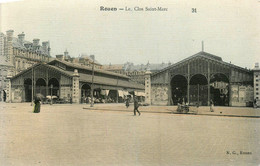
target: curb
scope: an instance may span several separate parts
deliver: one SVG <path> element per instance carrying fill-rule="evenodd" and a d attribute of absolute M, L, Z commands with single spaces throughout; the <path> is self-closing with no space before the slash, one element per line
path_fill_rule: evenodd
<path fill-rule="evenodd" d="M 222 115 L 212 114 L 196 114 L 199 115 L 212 116 L 219 116 L 232 117 L 239 117 L 252 118 L 260 118 L 260 116 L 253 116 L 239 115 L 226 115 L 220 114 Z"/>

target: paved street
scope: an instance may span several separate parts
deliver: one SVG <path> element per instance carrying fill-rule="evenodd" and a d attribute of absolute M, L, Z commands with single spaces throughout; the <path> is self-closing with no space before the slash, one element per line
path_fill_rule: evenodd
<path fill-rule="evenodd" d="M 94 109 L 90 108 L 89 105 L 80 104 L 76 105 L 42 105 L 41 112 L 37 114 L 32 113 L 33 107 L 28 103 L 8 104 L 4 103 L 0 103 L 0 165 L 8 166 L 13 165 L 17 166 L 40 165 L 46 166 L 69 165 L 114 165 L 141 165 L 145 166 L 156 165 L 242 165 L 260 165 L 260 118 L 215 116 L 175 114 L 171 114 L 169 110 L 174 109 L 174 107 L 141 107 L 142 116 L 133 116 L 133 105 L 126 109 L 123 104 L 117 104 L 95 105 Z M 218 108 L 223 112 L 226 108 Z M 231 112 L 233 108 L 228 108 Z M 241 150 L 245 154 L 240 154 Z"/>

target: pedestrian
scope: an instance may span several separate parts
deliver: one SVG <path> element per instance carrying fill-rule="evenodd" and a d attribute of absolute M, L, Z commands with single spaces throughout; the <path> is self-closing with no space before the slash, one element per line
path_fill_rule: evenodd
<path fill-rule="evenodd" d="M 136 116 L 136 110 L 139 114 L 140 117 L 141 114 L 139 110 L 138 111 L 139 104 L 137 98 L 135 96 L 134 101 L 134 116 Z"/>
<path fill-rule="evenodd" d="M 130 107 L 129 106 L 129 98 L 127 98 L 126 101 L 126 108 Z"/>
<path fill-rule="evenodd" d="M 35 106 L 34 104 L 34 109 L 33 113 L 39 113 L 40 111 L 41 102 L 40 104 L 41 98 L 36 96 L 34 100 Z"/>
<path fill-rule="evenodd" d="M 257 108 L 257 103 L 256 99 L 254 99 L 253 106 L 255 108 Z"/>
<path fill-rule="evenodd" d="M 210 101 L 210 112 L 214 112 L 214 103 L 212 99 Z"/>

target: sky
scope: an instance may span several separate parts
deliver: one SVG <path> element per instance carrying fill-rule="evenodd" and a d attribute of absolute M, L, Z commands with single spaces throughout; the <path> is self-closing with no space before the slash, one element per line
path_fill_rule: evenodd
<path fill-rule="evenodd" d="M 50 41 L 52 56 L 63 53 L 66 49 L 72 57 L 76 57 L 83 53 L 90 55 L 95 55 L 97 61 L 103 64 L 122 64 L 128 61 L 137 64 L 156 63 L 168 62 L 175 63 L 201 51 L 202 49 L 202 41 L 204 41 L 204 51 L 221 57 L 225 61 L 242 67 L 253 68 L 255 62 L 260 62 L 260 0 L 213 0 L 209 1 L 197 0 L 141 0 L 99 0 L 95 1 L 83 0 L 23 0 L 11 2 L 1 2 L 0 12 L 0 31 L 4 33 L 10 29 L 14 29 L 14 37 L 23 32 L 25 33 L 25 40 L 31 41 L 35 38 L 39 38 L 40 42 L 45 41 Z M 167 11 L 135 11 L 134 7 L 145 8 L 155 8 L 160 7 L 167 8 Z M 100 11 L 100 6 L 107 7 L 116 7 L 118 11 Z M 133 9 L 132 11 L 118 10 L 125 7 Z M 192 13 L 192 8 L 196 8 L 196 13 Z"/>

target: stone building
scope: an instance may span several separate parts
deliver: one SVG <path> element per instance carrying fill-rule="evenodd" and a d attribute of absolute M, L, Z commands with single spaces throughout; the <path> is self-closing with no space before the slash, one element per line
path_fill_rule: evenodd
<path fill-rule="evenodd" d="M 260 101 L 260 72 L 259 63 L 255 63 L 255 66 L 253 70 L 254 74 L 254 99 L 256 99 L 257 104 L 259 107 Z"/>
<path fill-rule="evenodd" d="M 70 56 L 68 51 L 67 50 L 63 53 L 65 54 L 60 54 L 56 55 L 56 58 L 61 61 L 63 61 L 72 62 L 72 64 L 74 60 L 75 59 Z"/>
<path fill-rule="evenodd" d="M 132 80 L 141 84 L 145 84 L 145 78 L 144 80 L 145 73 L 147 70 L 148 68 L 151 73 L 162 70 L 163 68 L 167 67 L 172 64 L 170 63 L 152 64 L 151 64 L 148 62 L 145 66 L 144 64 L 136 65 L 130 62 L 128 62 L 124 64 L 120 64 L 110 65 L 112 64 L 107 65 L 103 65 L 102 69 L 109 71 L 121 74 L 124 74 L 130 77 L 131 79 Z"/>
<path fill-rule="evenodd" d="M 213 100 L 214 104 L 220 106 L 247 106 L 252 105 L 253 99 L 253 72 L 247 69 L 222 61 L 222 58 L 202 51 L 168 67 L 152 74 L 146 73 L 145 80 L 146 102 L 148 103 L 160 105 L 176 105 L 179 103 L 188 103 L 191 105 L 209 105 L 211 100 Z"/>
<path fill-rule="evenodd" d="M 77 62 L 81 64 L 87 66 L 91 66 L 91 68 L 94 63 L 94 68 L 99 69 L 103 68 L 102 67 L 102 65 L 95 59 L 95 55 L 91 55 L 89 56 L 86 54 L 82 54 L 77 58 L 75 58 L 75 62 Z"/>
<path fill-rule="evenodd" d="M 50 44 L 48 41 L 42 42 L 42 45 L 40 45 L 40 39 L 33 39 L 33 42 L 26 41 L 25 38 L 25 34 L 23 33 L 19 34 L 17 38 L 13 36 L 14 32 L 13 30 L 8 30 L 5 35 L 1 34 L 0 41 L 4 41 L 4 45 L 3 43 L 4 49 L 4 55 L 7 59 L 14 67 L 15 71 L 14 70 L 14 75 L 19 73 L 20 72 L 37 63 L 42 62 L 48 62 L 50 57 Z"/>
<path fill-rule="evenodd" d="M 0 57 L 4 56 L 5 50 L 4 52 L 5 47 L 6 39 L 5 35 L 1 32 L 0 33 Z"/>
<path fill-rule="evenodd" d="M 8 61 L 7 61 L 6 57 L 2 56 L 0 56 L 0 102 L 4 102 L 8 96 L 7 96 L 9 92 L 8 85 L 8 79 L 7 79 L 8 77 L 13 75 L 14 71 L 14 66 Z"/>
<path fill-rule="evenodd" d="M 72 99 L 72 103 L 80 103 L 82 99 L 89 97 L 92 88 L 94 92 L 94 97 L 98 98 L 104 97 L 106 92 L 116 95 L 121 91 L 134 92 L 132 91 L 140 92 L 144 92 L 144 85 L 138 84 L 131 81 L 129 77 L 119 74 L 98 69 L 92 70 L 92 67 L 87 66 L 79 64 L 62 61 L 57 59 L 52 61 L 47 64 L 43 63 L 36 64 L 16 75 L 9 80 L 9 84 L 10 94 L 6 101 L 13 102 L 30 102 L 35 94 L 41 93 L 43 96 L 54 95 L 61 99 L 66 100 Z M 93 79 L 93 86 L 92 83 L 92 77 Z"/>
<path fill-rule="evenodd" d="M 0 33 L 0 100 L 3 101 L 7 98 L 9 97 L 8 81 L 7 77 L 11 77 L 30 67 L 31 66 L 40 62 L 48 62 L 50 58 L 50 45 L 48 41 L 46 42 L 42 42 L 42 45 L 39 44 L 40 39 L 33 39 L 33 42 L 26 41 L 25 38 L 25 34 L 23 33 L 19 34 L 17 38 L 13 36 L 14 31 L 12 30 L 8 30 L 5 35 L 4 33 Z"/>
<path fill-rule="evenodd" d="M 85 66 L 90 66 L 91 68 L 94 63 L 94 68 L 99 69 L 103 68 L 102 67 L 102 66 L 96 59 L 95 61 L 95 56 L 93 55 L 87 56 L 89 55 L 83 54 L 78 57 L 71 57 L 68 52 L 67 50 L 62 54 L 56 55 L 56 57 L 58 60 L 65 61 L 73 63 L 77 63 Z"/>

